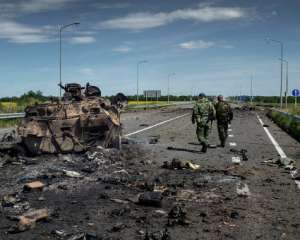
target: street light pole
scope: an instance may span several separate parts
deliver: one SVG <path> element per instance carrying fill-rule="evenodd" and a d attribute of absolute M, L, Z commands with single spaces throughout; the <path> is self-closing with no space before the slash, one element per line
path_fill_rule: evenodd
<path fill-rule="evenodd" d="M 289 68 L 288 61 L 283 59 L 278 59 L 280 60 L 281 60 L 281 61 L 286 63 L 286 82 L 285 97 L 285 106 L 287 109 L 288 103 L 288 74 Z"/>
<path fill-rule="evenodd" d="M 251 87 L 250 91 L 251 97 L 251 106 L 253 103 L 253 74 L 251 74 Z"/>
<path fill-rule="evenodd" d="M 67 28 L 71 26 L 77 25 L 81 24 L 79 22 L 75 22 L 70 24 L 64 25 L 59 27 L 59 85 L 62 85 L 62 31 Z M 60 97 L 61 99 L 62 92 L 61 87 L 60 90 Z"/>
<path fill-rule="evenodd" d="M 269 42 L 274 42 L 280 44 L 281 50 L 281 77 L 280 92 L 280 108 L 284 107 L 283 106 L 283 98 L 282 94 L 283 82 L 283 50 L 284 46 L 283 42 L 277 40 L 271 39 L 266 40 Z"/>
<path fill-rule="evenodd" d="M 147 63 L 147 60 L 141 60 L 143 61 L 138 61 L 137 64 L 137 98 L 136 99 L 138 103 L 139 101 L 139 66 L 140 64 Z"/>
<path fill-rule="evenodd" d="M 175 73 L 171 73 L 169 74 L 168 75 L 168 86 L 167 90 L 168 98 L 168 105 L 170 101 L 169 102 L 170 92 L 170 77 L 175 75 Z"/>

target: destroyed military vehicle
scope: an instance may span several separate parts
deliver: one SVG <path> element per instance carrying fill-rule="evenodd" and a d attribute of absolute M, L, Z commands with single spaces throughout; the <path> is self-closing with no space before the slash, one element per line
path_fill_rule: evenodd
<path fill-rule="evenodd" d="M 99 88 L 88 84 L 84 88 L 79 84 L 73 83 L 59 86 L 64 90 L 64 94 L 61 100 L 59 100 L 28 106 L 25 110 L 25 116 L 17 129 L 17 134 L 20 139 L 18 146 L 23 148 L 29 155 L 38 155 L 44 153 L 61 153 L 82 152 L 93 146 L 99 145 L 105 148 L 114 147 L 118 148 L 120 145 L 121 128 L 120 117 L 120 110 L 127 102 L 127 98 L 121 93 L 117 94 L 111 101 L 101 96 L 101 92 Z"/>

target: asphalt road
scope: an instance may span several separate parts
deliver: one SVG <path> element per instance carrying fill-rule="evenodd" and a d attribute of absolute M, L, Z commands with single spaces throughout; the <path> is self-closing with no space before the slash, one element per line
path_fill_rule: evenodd
<path fill-rule="evenodd" d="M 299 169 L 300 144 L 276 126 L 259 111 L 235 111 L 229 138 L 225 147 L 209 148 L 207 153 L 202 153 L 195 134 L 195 125 L 191 124 L 191 106 L 172 107 L 145 111 L 132 111 L 122 114 L 124 145 L 120 154 L 114 151 L 98 152 L 81 156 L 69 155 L 65 157 L 42 156 L 34 161 L 35 165 L 8 165 L 1 169 L 0 183 L 2 187 L 0 191 L 0 197 L 12 192 L 19 193 L 21 205 L 27 205 L 34 209 L 47 207 L 54 213 L 48 222 L 38 223 L 35 228 L 23 233 L 11 234 L 6 233 L 12 224 L 12 214 L 17 215 L 16 210 L 23 212 L 19 203 L 11 207 L 3 208 L 0 212 L 0 239 L 66 239 L 52 233 L 56 230 L 61 230 L 71 235 L 80 232 L 93 232 L 105 239 L 147 239 L 144 233 L 167 230 L 171 239 L 265 239 L 299 239 L 300 233 L 300 188 L 292 178 L 290 170 L 266 162 L 280 159 L 279 153 L 283 153 L 296 162 L 295 166 Z M 161 207 L 153 207 L 137 205 L 131 202 L 132 197 L 149 189 L 149 182 L 166 189 Z M 174 204 L 184 204 L 189 222 L 188 224 L 179 223 L 171 224 L 168 215 Z M 165 161 L 171 162 L 174 158 L 180 161 L 190 161 L 201 166 L 198 170 L 183 169 L 169 170 L 161 167 Z M 42 193 L 22 193 L 24 183 L 38 178 L 47 185 Z M 78 171 L 83 177 L 74 179 L 57 172 L 59 168 Z M 209 140 L 212 145 L 219 145 L 216 128 L 214 124 Z M 243 161 L 242 156 L 236 152 L 243 149 L 247 150 L 248 161 Z M 276 149 L 266 132 L 266 128 L 278 144 Z M 265 123 L 264 128 L 257 117 Z M 147 238 L 151 239 L 168 239 L 166 238 Z M 37 200 L 42 196 L 44 200 Z"/>
<path fill-rule="evenodd" d="M 145 143 L 154 137 L 159 137 L 158 143 L 151 146 L 151 153 L 155 161 L 159 162 L 170 161 L 174 158 L 190 160 L 204 168 L 223 170 L 228 169 L 234 169 L 235 173 L 243 177 L 241 183 L 247 185 L 250 193 L 250 197 L 232 202 L 229 206 L 223 203 L 225 207 L 237 209 L 243 217 L 236 226 L 231 228 L 230 235 L 235 239 L 258 239 L 262 238 L 279 239 L 297 239 L 300 235 L 299 227 L 300 221 L 300 188 L 291 177 L 291 171 L 280 168 L 276 165 L 263 163 L 267 161 L 280 159 L 280 155 L 259 122 L 258 117 L 264 122 L 265 126 L 287 156 L 295 161 L 295 165 L 299 170 L 300 164 L 300 144 L 267 118 L 263 112 L 250 111 L 252 112 L 235 111 L 234 119 L 231 124 L 228 141 L 225 148 L 210 148 L 206 154 L 199 152 L 202 147 L 198 145 L 195 133 L 195 126 L 190 122 L 191 115 L 184 116 L 167 123 L 130 136 Z M 161 112 L 154 111 L 146 113 L 137 113 L 133 116 L 129 114 L 125 114 L 125 134 L 127 134 L 175 117 L 181 116 L 190 110 L 174 110 L 168 109 Z M 219 144 L 216 127 L 214 124 L 210 138 L 210 144 L 215 145 Z M 243 161 L 241 156 L 232 152 L 232 149 L 237 150 L 246 149 L 248 161 Z M 238 183 L 232 181 L 232 197 L 236 194 Z M 179 150 L 167 150 L 170 146 Z M 237 157 L 241 160 L 240 164 L 236 164 Z M 217 190 L 215 194 L 221 194 Z"/>

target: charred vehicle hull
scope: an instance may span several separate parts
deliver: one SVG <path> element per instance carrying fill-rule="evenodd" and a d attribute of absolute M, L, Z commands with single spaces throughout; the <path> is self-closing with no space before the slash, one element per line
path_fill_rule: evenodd
<path fill-rule="evenodd" d="M 82 152 L 92 146 L 99 145 L 103 147 L 119 147 L 120 143 L 121 128 L 120 119 L 120 109 L 123 105 L 118 100 L 112 104 L 109 100 L 102 97 L 99 89 L 93 86 L 87 86 L 84 94 L 81 94 L 82 89 L 80 85 L 76 84 L 70 84 L 64 87 L 65 93 L 62 101 L 34 105 L 26 108 L 25 113 L 25 117 L 22 121 L 17 130 L 18 134 L 21 139 L 21 143 L 28 153 L 32 155 L 36 155 L 44 153 L 59 153 Z M 118 95 L 125 100 L 124 95 Z"/>

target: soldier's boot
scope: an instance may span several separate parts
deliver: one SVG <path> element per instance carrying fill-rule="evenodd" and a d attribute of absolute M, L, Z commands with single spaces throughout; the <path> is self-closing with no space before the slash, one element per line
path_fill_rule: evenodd
<path fill-rule="evenodd" d="M 221 140 L 221 147 L 223 147 L 224 149 L 225 145 L 225 140 Z"/>
<path fill-rule="evenodd" d="M 206 153 L 207 151 L 208 145 L 206 143 L 202 143 L 202 147 L 201 152 Z"/>

